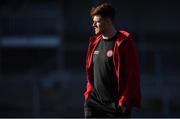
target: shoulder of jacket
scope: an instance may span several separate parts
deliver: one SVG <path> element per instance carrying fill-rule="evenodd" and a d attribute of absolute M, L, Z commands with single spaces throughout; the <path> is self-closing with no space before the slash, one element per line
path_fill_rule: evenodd
<path fill-rule="evenodd" d="M 123 42 L 123 44 L 128 41 L 130 41 L 127 39 L 132 39 L 130 37 L 130 33 L 124 30 L 119 30 L 120 34 L 119 34 L 117 42 L 117 43 L 119 47 L 121 43 L 122 44 Z"/>
<path fill-rule="evenodd" d="M 124 30 L 120 30 L 119 32 L 123 34 L 125 37 L 129 37 L 130 35 L 130 33 Z"/>

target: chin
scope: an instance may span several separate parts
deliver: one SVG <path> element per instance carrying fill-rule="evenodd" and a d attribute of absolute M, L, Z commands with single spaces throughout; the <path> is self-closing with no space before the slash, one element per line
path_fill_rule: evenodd
<path fill-rule="evenodd" d="M 98 32 L 95 31 L 96 36 L 97 35 L 101 34 L 101 32 L 97 31 Z"/>
<path fill-rule="evenodd" d="M 96 35 L 99 35 L 97 34 L 99 33 L 95 32 Z"/>

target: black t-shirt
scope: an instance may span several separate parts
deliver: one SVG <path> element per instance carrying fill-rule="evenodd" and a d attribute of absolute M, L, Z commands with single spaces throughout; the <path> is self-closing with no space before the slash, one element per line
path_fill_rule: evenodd
<path fill-rule="evenodd" d="M 114 45 L 117 39 L 117 34 L 119 33 L 116 33 L 116 35 L 109 39 L 102 39 L 95 50 L 93 56 L 93 67 L 94 73 L 93 71 L 94 79 L 94 89 L 92 93 L 91 92 L 90 100 L 96 103 L 96 104 L 100 103 L 99 104 L 111 103 L 117 101 L 118 95 L 117 82 L 117 78 L 115 74 L 115 71 L 113 61 L 113 53 Z"/>

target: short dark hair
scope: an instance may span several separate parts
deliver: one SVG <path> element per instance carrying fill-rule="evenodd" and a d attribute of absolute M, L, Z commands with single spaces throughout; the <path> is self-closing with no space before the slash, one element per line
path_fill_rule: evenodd
<path fill-rule="evenodd" d="M 90 12 L 91 17 L 96 16 L 94 15 L 99 15 L 104 18 L 110 18 L 113 22 L 115 18 L 115 12 L 116 12 L 114 7 L 109 3 L 104 3 L 102 4 L 101 4 L 97 6 L 92 7 L 91 11 Z"/>

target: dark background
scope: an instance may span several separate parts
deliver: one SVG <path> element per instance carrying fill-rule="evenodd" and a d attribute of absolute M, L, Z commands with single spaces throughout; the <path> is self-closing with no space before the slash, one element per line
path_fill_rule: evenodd
<path fill-rule="evenodd" d="M 89 11 L 93 5 L 103 2 L 103 0 L 45 0 L 1 0 L 0 3 L 0 87 L 0 117 L 83 117 L 83 95 L 86 83 L 85 68 L 85 60 L 89 36 L 93 34 L 92 21 L 89 15 Z M 180 68 L 180 20 L 180 4 L 176 1 L 164 1 L 150 0 L 148 1 L 112 0 L 108 2 L 111 2 L 117 10 L 116 29 L 124 28 L 132 34 L 139 50 L 140 57 L 141 71 L 142 103 L 142 109 L 133 109 L 132 117 L 180 117 L 180 97 L 179 93 L 180 87 L 180 76 L 179 72 Z"/>

